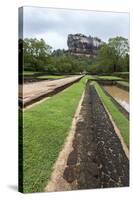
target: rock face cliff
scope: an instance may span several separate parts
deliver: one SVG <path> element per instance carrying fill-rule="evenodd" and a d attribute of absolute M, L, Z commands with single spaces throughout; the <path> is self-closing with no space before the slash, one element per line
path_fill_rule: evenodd
<path fill-rule="evenodd" d="M 88 37 L 82 34 L 69 34 L 68 37 L 67 43 L 69 51 L 68 49 L 68 51 L 73 54 L 78 55 L 84 55 L 91 56 L 89 55 L 95 56 L 97 53 L 97 51 L 102 44 L 104 43 L 101 39 L 94 37 L 88 36 Z"/>

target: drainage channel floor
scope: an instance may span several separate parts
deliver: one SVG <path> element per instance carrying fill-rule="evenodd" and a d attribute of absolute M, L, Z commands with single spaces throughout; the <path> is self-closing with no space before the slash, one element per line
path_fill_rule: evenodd
<path fill-rule="evenodd" d="M 66 167 L 63 174 L 63 177 L 67 182 L 72 183 L 75 181 L 77 182 L 77 189 L 90 189 L 95 188 L 118 187 L 129 186 L 129 161 L 124 152 L 119 139 L 116 134 L 113 126 L 96 92 L 94 87 L 87 84 L 85 94 L 82 105 L 80 113 L 80 118 L 77 123 L 76 128 L 75 136 L 73 142 L 73 151 L 69 154 Z"/>
<path fill-rule="evenodd" d="M 80 111 L 77 118 L 76 123 L 75 129 L 72 139 L 70 151 L 68 149 L 68 154 L 64 161 L 63 159 L 61 163 L 65 163 L 61 171 L 58 170 L 58 167 L 56 170 L 60 173 L 52 173 L 56 176 L 50 181 L 44 191 L 57 191 L 83 189 L 105 188 L 118 187 L 123 187 L 129 185 L 129 161 L 125 154 L 120 141 L 116 133 L 108 115 L 94 87 L 88 83 L 87 83 L 83 100 L 80 107 Z"/>

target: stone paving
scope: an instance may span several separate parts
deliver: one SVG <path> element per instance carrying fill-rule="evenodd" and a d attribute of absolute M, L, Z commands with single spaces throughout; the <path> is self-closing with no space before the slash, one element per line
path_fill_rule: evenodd
<path fill-rule="evenodd" d="M 42 96 L 46 96 L 48 94 L 53 92 L 59 88 L 64 87 L 64 86 L 69 84 L 81 78 L 83 76 L 77 75 L 79 76 L 73 76 L 66 78 L 50 81 L 42 81 L 31 83 L 24 84 L 23 87 L 21 84 L 19 87 L 19 98 L 23 103 L 24 104 L 33 100 L 33 101 L 37 98 L 41 97 Z"/>

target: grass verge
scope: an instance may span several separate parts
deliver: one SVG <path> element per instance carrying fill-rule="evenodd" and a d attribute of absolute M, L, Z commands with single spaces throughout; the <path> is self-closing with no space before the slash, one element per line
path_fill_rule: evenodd
<path fill-rule="evenodd" d="M 44 76 L 46 75 L 37 77 L 39 79 L 58 79 L 65 78 L 65 76 L 57 75 L 50 75 L 46 76 L 48 75 Z"/>
<path fill-rule="evenodd" d="M 110 97 L 106 95 L 100 86 L 97 82 L 92 82 L 92 83 L 94 86 L 100 98 L 104 104 L 107 108 L 116 124 L 120 131 L 126 144 L 127 144 L 128 147 L 129 145 L 129 122 L 127 118 L 121 113 L 113 102 L 112 102 Z"/>
<path fill-rule="evenodd" d="M 129 75 L 129 72 L 115 72 L 112 74 L 117 75 Z"/>
<path fill-rule="evenodd" d="M 101 80 L 121 80 L 121 78 L 120 77 L 112 76 L 97 76 L 97 78 L 99 78 Z"/>
<path fill-rule="evenodd" d="M 31 71 L 25 71 L 24 70 L 23 75 L 33 75 L 38 73 L 39 72 Z"/>
<path fill-rule="evenodd" d="M 88 80 L 95 80 L 98 79 L 94 77 L 96 76 L 91 75 L 87 75 Z"/>
<path fill-rule="evenodd" d="M 23 188 L 24 192 L 38 192 L 43 191 L 44 187 L 46 186 L 51 174 L 53 165 L 56 160 L 71 126 L 72 119 L 76 110 L 77 106 L 82 94 L 85 87 L 86 78 L 83 78 L 78 82 L 68 88 L 62 92 L 54 96 L 45 102 L 43 102 L 29 109 L 24 111 L 24 115 L 23 120 L 24 120 L 23 135 L 23 172 L 24 176 L 23 177 L 24 183 Z"/>
<path fill-rule="evenodd" d="M 129 87 L 129 83 L 125 81 L 117 81 L 117 83 L 119 83 L 121 85 Z"/>

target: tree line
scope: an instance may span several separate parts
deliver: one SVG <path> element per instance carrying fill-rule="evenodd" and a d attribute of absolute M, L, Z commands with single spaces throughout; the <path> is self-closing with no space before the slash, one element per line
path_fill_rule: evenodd
<path fill-rule="evenodd" d="M 52 47 L 45 43 L 44 39 L 29 38 L 31 39 L 25 38 L 24 40 L 20 39 L 19 42 L 19 54 L 20 58 L 23 56 L 23 62 L 24 70 L 31 71 L 36 71 L 40 72 L 56 74 L 58 73 L 63 74 L 63 73 L 67 74 L 82 73 L 89 73 L 112 72 L 118 72 L 129 71 L 129 46 L 128 41 L 126 38 L 120 37 L 116 37 L 108 40 L 108 43 L 104 43 L 98 51 L 96 56 L 90 56 L 88 57 L 84 55 L 80 56 L 73 55 L 69 53 L 70 52 L 63 49 L 59 49 L 52 51 Z M 20 59 L 20 64 L 21 66 L 22 59 Z"/>

